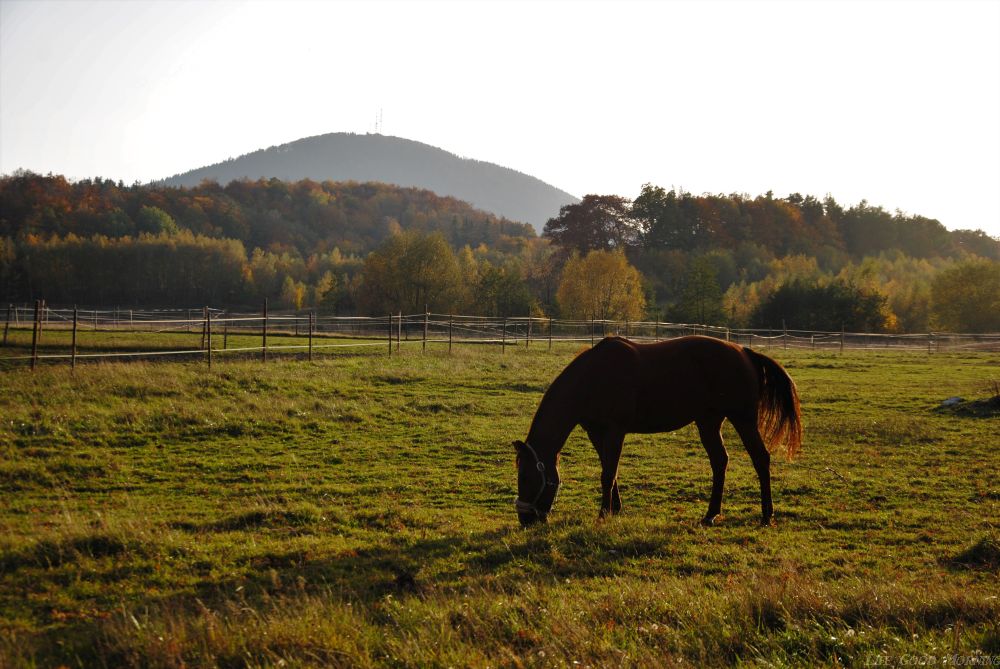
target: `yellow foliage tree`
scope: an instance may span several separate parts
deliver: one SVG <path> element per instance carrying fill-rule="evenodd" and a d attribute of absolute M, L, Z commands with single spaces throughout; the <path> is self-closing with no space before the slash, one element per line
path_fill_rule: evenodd
<path fill-rule="evenodd" d="M 556 296 L 563 317 L 581 319 L 638 320 L 642 318 L 646 304 L 643 292 L 640 272 L 628 262 L 622 251 L 600 251 L 590 251 L 584 258 L 574 254 L 565 264 Z"/>
<path fill-rule="evenodd" d="M 984 259 L 972 259 L 941 272 L 934 278 L 931 288 L 933 326 L 960 332 L 1000 332 L 1000 262 Z"/>
<path fill-rule="evenodd" d="M 399 310 L 408 313 L 422 313 L 425 308 L 438 313 L 452 313 L 461 298 L 461 276 L 459 263 L 445 239 L 438 233 L 428 235 L 410 231 L 406 231 L 391 236 L 365 259 L 362 271 L 361 303 L 364 310 L 371 314 L 391 313 Z"/>

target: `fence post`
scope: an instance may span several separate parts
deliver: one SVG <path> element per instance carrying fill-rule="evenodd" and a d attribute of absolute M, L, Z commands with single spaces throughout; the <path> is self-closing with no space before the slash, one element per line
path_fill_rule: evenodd
<path fill-rule="evenodd" d="M 134 333 L 134 318 L 133 309 L 129 310 L 130 331 Z"/>
<path fill-rule="evenodd" d="M 552 348 L 553 338 L 553 320 L 550 315 L 548 326 L 548 349 L 551 353 Z"/>
<path fill-rule="evenodd" d="M 403 320 L 401 311 L 399 311 L 398 316 L 397 326 L 396 347 L 396 351 L 399 352 L 400 350 L 402 330 L 402 322 Z"/>
<path fill-rule="evenodd" d="M 9 303 L 7 308 L 6 317 L 3 340 L 3 345 L 6 346 L 8 339 L 8 333 L 10 325 L 11 317 L 11 313 L 13 308 L 13 304 Z M 15 319 L 16 317 L 16 311 L 15 313 Z"/>
<path fill-rule="evenodd" d="M 844 351 L 845 341 L 845 327 L 843 323 L 842 322 L 842 327 L 840 343 L 840 352 L 842 355 Z"/>
<path fill-rule="evenodd" d="M 207 340 L 207 356 L 209 369 L 212 368 L 212 336 L 211 319 L 212 317 L 211 312 L 208 307 L 205 307 Z"/>
<path fill-rule="evenodd" d="M 506 340 L 507 324 L 507 320 L 506 316 L 503 320 L 502 329 L 502 345 L 501 350 L 502 354 L 505 353 Z"/>
<path fill-rule="evenodd" d="M 783 335 L 782 334 L 783 342 L 783 349 L 787 351 L 787 337 L 788 337 L 786 324 L 784 319 L 782 319 Z"/>
<path fill-rule="evenodd" d="M 530 345 L 532 330 L 532 319 L 530 315 L 528 317 L 527 331 L 526 342 L 526 350 Z"/>
<path fill-rule="evenodd" d="M 74 305 L 73 312 L 72 332 L 71 343 L 71 369 L 75 369 L 77 353 L 77 341 L 78 319 L 78 310 L 76 305 Z"/>
<path fill-rule="evenodd" d="M 98 329 L 98 318 L 96 306 L 93 310 L 93 330 L 96 332 Z"/>
<path fill-rule="evenodd" d="M 452 352 L 453 336 L 453 314 L 449 314 L 448 333 L 448 348 L 449 356 Z"/>
<path fill-rule="evenodd" d="M 265 297 L 263 308 L 262 344 L 262 362 L 267 363 L 267 341 L 268 319 L 268 301 Z"/>
<path fill-rule="evenodd" d="M 423 327 L 422 348 L 422 352 L 426 352 L 426 347 L 428 334 L 429 316 L 426 305 L 425 306 L 424 320 Z"/>
<path fill-rule="evenodd" d="M 205 350 L 206 346 L 207 334 L 207 320 L 208 308 L 203 306 L 202 323 L 202 335 L 200 345 L 200 350 Z"/>
<path fill-rule="evenodd" d="M 39 315 L 41 303 L 40 299 L 35 301 L 34 315 L 33 332 L 32 341 L 31 370 L 34 371 L 36 365 L 37 355 L 37 348 L 39 329 Z"/>
<path fill-rule="evenodd" d="M 229 324 L 228 313 L 224 323 L 224 330 L 223 334 L 224 338 L 224 350 L 228 350 L 228 334 Z"/>
<path fill-rule="evenodd" d="M 12 304 L 8 304 L 3 338 L 3 345 L 6 346 L 8 339 L 8 334 L 10 323 L 11 318 Z"/>
<path fill-rule="evenodd" d="M 313 337 L 315 317 L 315 311 L 312 309 L 309 313 L 309 318 L 308 325 L 309 329 L 308 334 L 308 359 L 311 363 L 313 359 Z M 392 336 L 391 333 L 391 316 L 390 319 L 390 351 L 391 349 L 391 340 Z"/>
<path fill-rule="evenodd" d="M 596 320 L 592 319 L 590 331 L 591 339 L 591 344 L 593 348 L 595 341 Z"/>

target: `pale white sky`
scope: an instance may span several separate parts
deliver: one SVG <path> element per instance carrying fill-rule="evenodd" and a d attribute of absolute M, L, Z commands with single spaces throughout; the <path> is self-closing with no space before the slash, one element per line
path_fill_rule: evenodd
<path fill-rule="evenodd" d="M 378 109 L 383 109 L 383 132 L 517 169 L 577 195 L 615 193 L 634 198 L 645 181 L 698 193 L 832 194 L 842 205 L 861 201 L 937 218 L 949 228 L 981 228 L 1000 237 L 1000 1 L 912 1 L 502 2 L 241 2 L 0 0 L 0 172 L 18 169 L 145 182 L 309 135 L 373 131 Z"/>

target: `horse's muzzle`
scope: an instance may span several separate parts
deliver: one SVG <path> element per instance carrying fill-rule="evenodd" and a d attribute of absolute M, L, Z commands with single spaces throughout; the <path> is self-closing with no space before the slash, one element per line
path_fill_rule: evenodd
<path fill-rule="evenodd" d="M 516 510 L 519 514 L 537 514 L 537 508 L 535 504 L 527 502 L 525 502 L 518 498 L 519 499 L 515 499 L 514 505 Z"/>

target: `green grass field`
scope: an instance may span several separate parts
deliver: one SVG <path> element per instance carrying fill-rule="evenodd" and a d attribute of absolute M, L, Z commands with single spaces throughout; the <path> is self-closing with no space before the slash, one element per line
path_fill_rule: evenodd
<path fill-rule="evenodd" d="M 727 427 L 731 459 L 721 527 L 701 528 L 710 488 L 710 466 L 692 426 L 672 434 L 628 437 L 620 475 L 624 514 L 598 522 L 598 460 L 582 431 L 574 432 L 563 453 L 563 486 L 548 526 L 522 532 L 516 524 L 512 439 L 524 437 L 542 392 L 578 349 L 559 344 L 554 351 L 461 346 L 449 357 L 436 345 L 424 356 L 415 348 L 390 358 L 381 350 L 270 364 L 224 357 L 209 371 L 202 362 L 107 363 L 0 371 L 0 667 L 513 666 L 915 666 L 1000 662 L 1000 416 L 935 410 L 945 397 L 987 398 L 1000 375 L 999 354 L 831 353 L 771 351 L 799 384 L 807 437 L 799 460 L 772 462 L 777 527 L 758 528 L 759 490 L 749 459 Z"/>

